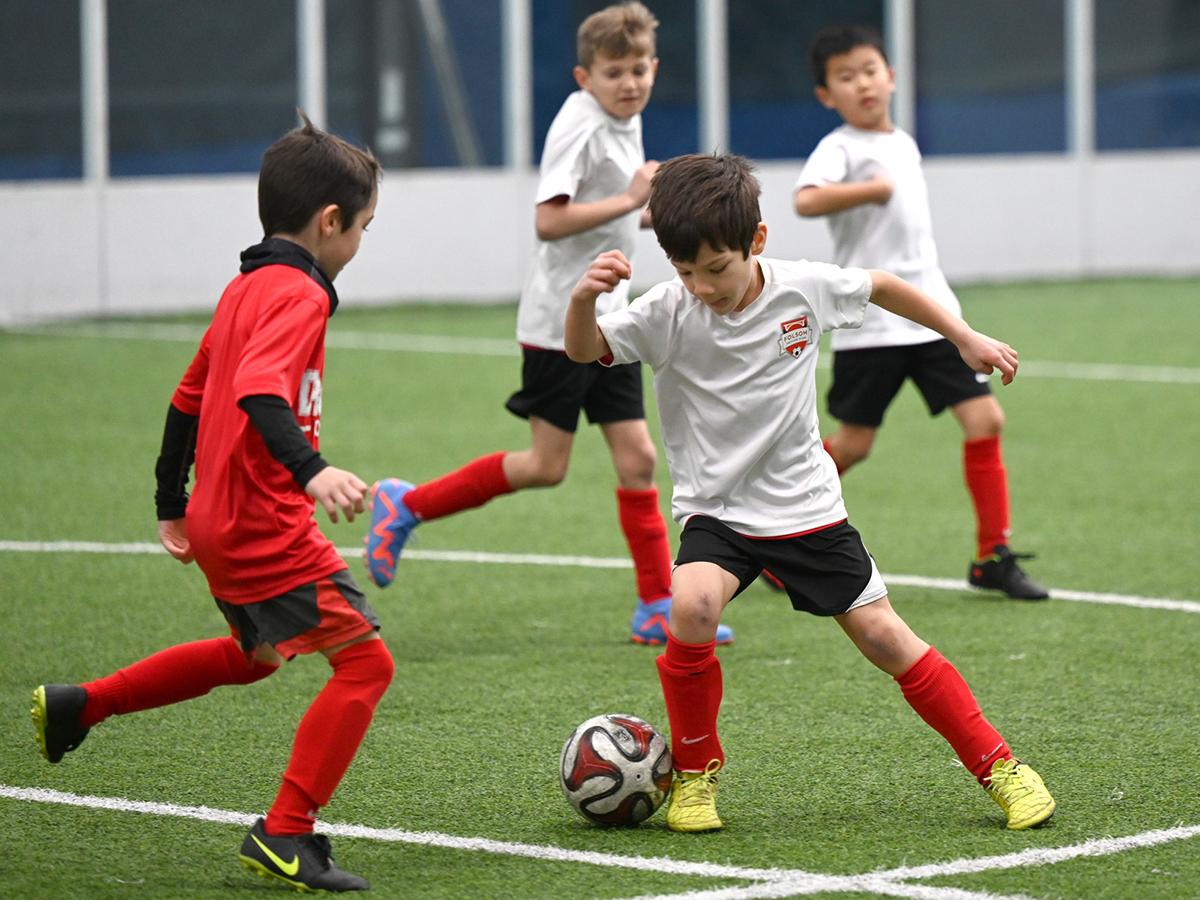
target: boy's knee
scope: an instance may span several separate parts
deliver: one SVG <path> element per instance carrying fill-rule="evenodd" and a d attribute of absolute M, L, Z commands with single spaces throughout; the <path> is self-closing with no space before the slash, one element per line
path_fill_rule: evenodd
<path fill-rule="evenodd" d="M 673 632 L 702 630 L 706 632 L 715 629 L 719 621 L 723 606 L 721 598 L 714 590 L 700 590 L 681 595 L 677 594 L 672 600 L 670 619 Z"/>
<path fill-rule="evenodd" d="M 553 487 L 562 483 L 566 476 L 568 468 L 567 461 L 538 459 L 530 473 L 531 487 Z"/>
<path fill-rule="evenodd" d="M 645 489 L 653 484 L 654 472 L 657 462 L 657 453 L 652 443 L 631 451 L 625 452 L 614 461 L 621 486 L 632 489 Z"/>

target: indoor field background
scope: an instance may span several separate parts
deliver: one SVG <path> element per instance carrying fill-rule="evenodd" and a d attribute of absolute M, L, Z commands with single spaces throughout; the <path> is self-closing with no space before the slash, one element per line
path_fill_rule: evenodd
<path fill-rule="evenodd" d="M 1028 567 L 1056 593 L 1050 602 L 1029 605 L 965 590 L 972 527 L 953 423 L 929 419 L 911 387 L 897 401 L 871 461 L 844 479 L 849 510 L 888 579 L 898 611 L 957 664 L 1013 747 L 1043 773 L 1061 805 L 1049 828 L 1015 834 L 886 677 L 866 664 L 832 623 L 796 615 L 782 598 L 754 585 L 728 610 L 738 641 L 720 652 L 727 679 L 721 726 L 730 761 L 721 792 L 726 831 L 693 837 L 666 832 L 661 813 L 634 830 L 598 830 L 572 812 L 557 787 L 557 752 L 576 723 L 603 711 L 630 711 L 666 728 L 651 649 L 626 643 L 633 582 L 618 529 L 609 460 L 599 435 L 584 427 L 566 483 L 422 526 L 392 588 L 367 590 L 398 663 L 395 682 L 323 823 L 376 830 L 336 840 L 339 860 L 370 877 L 380 896 L 635 897 L 718 891 L 731 898 L 817 893 L 818 876 L 850 876 L 821 896 L 1113 898 L 1196 896 L 1200 810 L 1195 778 L 1200 597 L 1194 587 L 1198 500 L 1190 448 L 1200 442 L 1200 374 L 1191 340 L 1200 324 L 1195 280 L 1133 280 L 964 288 L 966 316 L 1020 348 L 1023 370 L 1000 395 L 1009 418 L 1005 444 L 1014 503 L 1015 547 L 1040 554 Z M 4 893 L 16 896 L 262 896 L 268 886 L 242 872 L 234 856 L 245 818 L 269 805 L 297 718 L 327 674 L 320 660 L 303 658 L 266 683 L 103 724 L 56 768 L 37 756 L 26 711 L 31 688 L 44 680 L 86 680 L 169 644 L 223 632 L 200 574 L 154 547 L 152 468 L 167 401 L 204 321 L 179 319 L 76 323 L 0 335 L 5 381 L 0 571 L 10 635 L 0 682 L 0 831 L 9 836 Z M 514 307 L 412 306 L 340 311 L 331 322 L 321 444 L 327 458 L 366 477 L 429 478 L 484 452 L 520 446 L 526 426 L 500 408 L 520 370 L 509 341 Z M 358 554 L 363 523 L 323 524 L 341 549 Z M 207 808 L 181 819 L 159 804 Z M 918 877 L 865 877 L 909 867 Z"/>
<path fill-rule="evenodd" d="M 922 900 L 1187 900 L 1200 896 L 1200 490 L 1195 473 L 1200 420 L 1200 4 L 1192 0 L 647 0 L 658 17 L 661 68 L 643 123 L 648 158 L 731 149 L 758 165 L 770 256 L 824 258 L 831 249 L 824 221 L 796 219 L 789 194 L 806 154 L 837 121 L 814 101 L 804 48 L 819 26 L 853 20 L 881 27 L 898 77 L 893 116 L 921 145 L 941 260 L 972 324 L 1020 349 L 1020 375 L 1001 389 L 1016 550 L 1037 553 L 1027 569 L 1054 592 L 1048 603 L 1016 603 L 965 589 L 973 526 L 954 421 L 930 418 L 910 386 L 891 409 L 870 460 L 844 478 L 846 501 L 906 620 L 956 664 L 1018 754 L 1042 772 L 1060 807 L 1048 828 L 1015 833 L 886 677 L 864 662 L 834 624 L 793 613 L 786 601 L 755 584 L 727 612 L 738 641 L 719 651 L 725 675 L 721 833 L 670 834 L 660 813 L 636 829 L 597 829 L 571 811 L 557 784 L 558 751 L 576 724 L 601 712 L 630 712 L 667 727 L 652 649 L 627 643 L 633 579 L 617 520 L 612 469 L 600 434 L 582 426 L 566 483 L 422 526 L 387 591 L 369 587 L 359 559 L 364 523 L 322 523 L 379 612 L 397 665 L 395 681 L 320 827 L 334 833 L 337 859 L 385 898 L 918 898 Z M 155 541 L 153 470 L 168 402 L 242 249 L 259 239 L 254 182 L 262 151 L 306 110 L 316 122 L 371 147 L 386 166 L 376 222 L 337 286 L 344 302 L 330 324 L 321 443 L 327 459 L 366 478 L 430 479 L 486 452 L 524 447 L 529 429 L 502 409 L 519 380 L 514 308 L 533 243 L 533 194 L 544 133 L 573 83 L 574 28 L 601 0 L 0 0 L 0 593 L 7 624 L 0 678 L 0 896 L 26 898 L 276 897 L 282 889 L 247 875 L 235 859 L 245 828 L 272 800 L 297 720 L 329 672 L 319 659 L 300 659 L 267 682 L 104 723 L 57 767 L 39 758 L 27 710 L 37 683 L 88 680 L 171 644 L 224 633 L 200 572 L 172 561 Z M 635 257 L 635 289 L 672 274 L 648 232 Z M 663 510 L 670 492 L 660 453 Z"/>

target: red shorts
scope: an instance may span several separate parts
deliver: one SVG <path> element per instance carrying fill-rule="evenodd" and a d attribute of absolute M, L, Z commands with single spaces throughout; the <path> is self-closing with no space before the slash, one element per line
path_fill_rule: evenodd
<path fill-rule="evenodd" d="M 250 654 L 263 644 L 270 645 L 280 654 L 288 658 L 337 646 L 380 628 L 379 619 L 345 568 L 317 581 L 300 586 L 277 597 L 251 604 L 233 604 L 214 597 L 218 606 L 245 652 Z"/>

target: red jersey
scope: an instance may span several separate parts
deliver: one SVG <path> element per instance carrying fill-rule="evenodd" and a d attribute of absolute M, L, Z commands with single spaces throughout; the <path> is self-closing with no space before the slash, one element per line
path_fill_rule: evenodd
<path fill-rule="evenodd" d="M 315 502 L 296 482 L 290 472 L 269 453 L 263 439 L 237 403 L 250 395 L 275 395 L 287 401 L 315 450 L 319 445 L 325 327 L 336 300 L 310 275 L 291 264 L 269 264 L 238 275 L 225 290 L 198 351 L 171 400 L 181 412 L 199 416 L 195 464 L 195 488 L 187 505 L 186 522 L 190 545 L 215 597 L 239 605 L 268 599 L 347 567 L 331 543 L 320 531 L 314 518 Z"/>

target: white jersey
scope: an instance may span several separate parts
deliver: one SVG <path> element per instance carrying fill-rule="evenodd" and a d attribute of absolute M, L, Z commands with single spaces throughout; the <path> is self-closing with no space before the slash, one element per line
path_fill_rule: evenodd
<path fill-rule="evenodd" d="M 546 136 L 535 203 L 541 203 L 558 196 L 568 196 L 573 202 L 588 203 L 624 193 L 637 170 L 645 163 L 640 114 L 623 120 L 609 116 L 591 94 L 581 90 L 570 95 L 556 116 Z M 521 293 L 517 321 L 517 339 L 523 345 L 556 350 L 564 350 L 564 318 L 571 291 L 597 254 L 616 248 L 632 259 L 640 217 L 639 209 L 588 230 L 553 241 L 537 240 L 533 260 Z M 628 296 L 628 281 L 623 281 L 614 291 L 600 296 L 597 302 L 598 313 L 622 307 Z"/>
<path fill-rule="evenodd" d="M 912 136 L 897 128 L 890 132 L 865 131 L 845 124 L 824 137 L 806 161 L 795 188 L 868 180 L 881 170 L 893 184 L 892 198 L 885 204 L 864 204 L 827 216 L 834 247 L 834 260 L 838 265 L 882 269 L 899 276 L 933 297 L 940 305 L 961 318 L 961 307 L 940 268 L 933 234 L 927 187 L 921 168 L 921 155 Z M 918 344 L 942 339 L 940 334 L 874 305 L 868 311 L 861 329 L 834 335 L 830 346 L 835 350 Z"/>
<path fill-rule="evenodd" d="M 835 329 L 860 325 L 873 287 L 867 271 L 817 263 L 757 258 L 765 278 L 761 294 L 742 312 L 720 317 L 688 292 L 679 279 L 659 284 L 627 306 L 597 320 L 617 364 L 642 360 L 652 367 L 663 435 L 673 487 L 672 514 L 679 523 L 696 514 L 713 517 L 739 533 L 754 537 L 777 537 L 819 529 L 847 518 L 835 465 L 822 446 L 815 403 L 815 375 L 820 334 Z"/>

